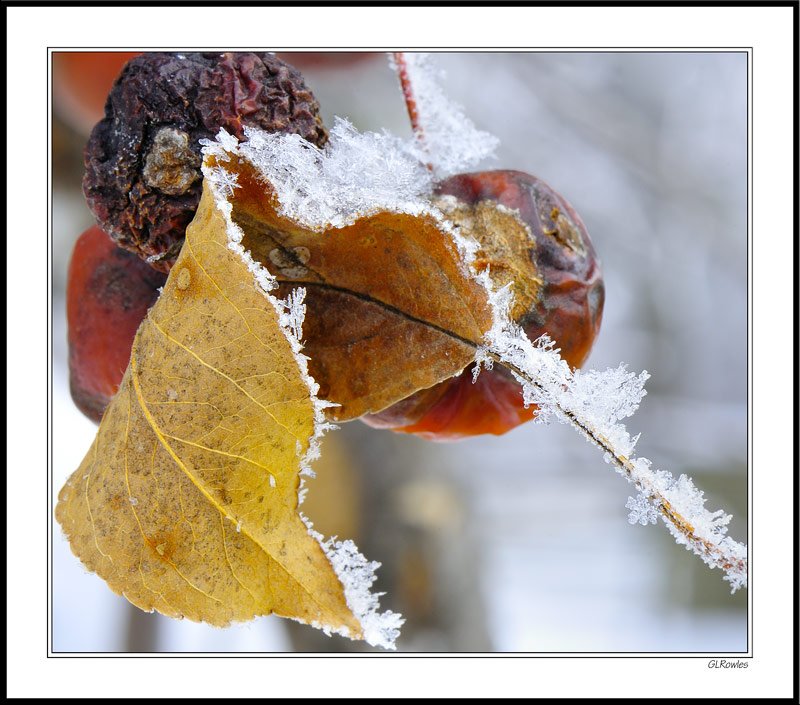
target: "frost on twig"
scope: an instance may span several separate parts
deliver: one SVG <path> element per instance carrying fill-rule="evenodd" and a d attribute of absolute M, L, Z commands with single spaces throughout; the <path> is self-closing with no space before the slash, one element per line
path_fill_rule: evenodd
<path fill-rule="evenodd" d="M 747 585 L 747 547 L 726 536 L 730 516 L 721 511 L 711 512 L 705 509 L 703 493 L 695 487 L 691 479 L 682 474 L 677 480 L 667 471 L 653 469 L 649 459 L 634 457 L 633 452 L 638 437 L 632 438 L 620 420 L 633 414 L 645 393 L 644 384 L 648 376 L 646 372 L 636 375 L 627 371 L 624 365 L 603 372 L 571 370 L 546 336 L 533 343 L 509 316 L 511 295 L 507 286 L 495 292 L 487 275 L 479 276 L 488 290 L 494 316 L 494 325 L 485 337 L 489 354 L 511 371 L 522 386 L 526 404 L 537 404 L 539 421 L 553 418 L 572 426 L 603 451 L 606 462 L 610 463 L 640 491 L 639 496 L 628 504 L 634 522 L 649 523 L 656 513 L 660 516 L 677 542 L 695 553 L 711 567 L 718 567 L 726 573 L 724 579 L 730 582 L 732 592 Z"/>
<path fill-rule="evenodd" d="M 492 156 L 499 143 L 496 137 L 484 131 L 478 130 L 460 106 L 449 99 L 441 86 L 445 74 L 437 68 L 432 56 L 425 53 L 401 53 L 390 54 L 390 63 L 398 74 L 414 132 L 415 144 L 423 155 L 423 159 L 439 179 L 470 169 L 486 158 Z"/>

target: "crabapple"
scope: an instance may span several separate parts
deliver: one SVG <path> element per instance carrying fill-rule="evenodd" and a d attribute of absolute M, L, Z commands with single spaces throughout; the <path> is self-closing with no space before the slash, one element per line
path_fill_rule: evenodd
<path fill-rule="evenodd" d="M 148 310 L 155 302 L 168 275 L 155 270 L 134 254 L 116 246 L 109 236 L 97 226 L 92 226 L 77 239 L 68 269 L 67 303 L 70 391 L 75 404 L 91 420 L 100 421 L 106 407 L 116 392 L 129 361 L 134 336 Z"/>

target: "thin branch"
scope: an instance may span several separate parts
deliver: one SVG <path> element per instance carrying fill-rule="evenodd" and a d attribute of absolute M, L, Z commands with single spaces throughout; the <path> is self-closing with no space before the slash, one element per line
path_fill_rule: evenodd
<path fill-rule="evenodd" d="M 662 517 L 679 543 L 683 543 L 701 557 L 709 566 L 722 568 L 731 582 L 732 591 L 747 584 L 747 558 L 739 554 L 744 547 L 719 533 L 714 538 L 702 536 L 693 522 L 687 516 L 689 508 L 676 507 L 658 486 L 659 480 L 658 475 L 643 469 L 649 468 L 649 462 L 642 458 L 637 465 L 634 458 L 619 452 L 611 441 L 578 413 L 565 407 L 561 402 L 552 400 L 552 390 L 531 374 L 507 359 L 491 347 L 484 352 L 487 357 L 509 369 L 523 384 L 527 383 L 551 399 L 549 403 L 566 421 L 604 452 L 605 456 L 652 503 L 654 508 Z M 719 512 L 706 517 L 712 520 L 719 517 Z"/>
<path fill-rule="evenodd" d="M 393 52 L 392 55 L 395 69 L 399 78 L 409 117 L 413 133 L 416 139 L 421 146 L 425 149 L 425 141 L 424 132 L 419 118 L 419 114 L 411 80 L 409 76 L 408 67 L 405 59 L 404 52 Z M 428 163 L 427 166 L 430 171 L 434 171 L 431 163 Z"/>

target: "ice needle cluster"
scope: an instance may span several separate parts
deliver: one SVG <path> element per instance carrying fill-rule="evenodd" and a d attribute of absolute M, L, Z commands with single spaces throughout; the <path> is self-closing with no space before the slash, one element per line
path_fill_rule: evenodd
<path fill-rule="evenodd" d="M 276 190 L 284 214 L 311 229 L 347 226 L 360 217 L 383 210 L 419 214 L 428 206 L 424 196 L 432 189 L 432 175 L 422 162 L 416 145 L 386 133 L 359 133 L 346 119 L 336 118 L 325 149 L 319 149 L 299 136 L 268 133 L 245 127 L 246 140 L 239 151 L 254 164 L 260 173 Z"/>

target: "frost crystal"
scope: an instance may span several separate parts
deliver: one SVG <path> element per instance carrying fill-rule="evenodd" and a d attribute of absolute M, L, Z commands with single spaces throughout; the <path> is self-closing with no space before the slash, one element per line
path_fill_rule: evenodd
<path fill-rule="evenodd" d="M 239 187 L 237 174 L 233 174 L 220 167 L 214 167 L 211 171 L 219 193 L 226 198 L 232 197 L 235 188 Z"/>
<path fill-rule="evenodd" d="M 428 200 L 434 183 L 428 164 L 433 165 L 437 177 L 467 170 L 492 153 L 497 143 L 493 136 L 475 129 L 459 107 L 447 100 L 425 55 L 406 54 L 409 70 L 420 83 L 419 102 L 420 115 L 426 122 L 424 147 L 416 140 L 403 140 L 384 131 L 359 133 L 347 120 L 337 117 L 323 150 L 298 136 L 264 132 L 252 127 L 244 127 L 245 141 L 239 145 L 235 137 L 221 129 L 214 140 L 201 140 L 205 155 L 213 154 L 219 162 L 226 162 L 232 152 L 246 157 L 275 189 L 283 214 L 312 229 L 345 226 L 366 215 L 380 211 L 418 214 L 436 212 Z M 225 199 L 237 185 L 235 177 L 226 176 L 223 166 L 204 168 L 204 175 L 214 181 L 217 192 Z"/>
<path fill-rule="evenodd" d="M 299 287 L 292 290 L 286 300 L 281 302 L 286 310 L 279 317 L 279 321 L 281 325 L 290 329 L 295 339 L 299 342 L 302 338 L 302 327 L 306 311 L 306 307 L 303 302 L 307 291 L 303 287 Z"/>
<path fill-rule="evenodd" d="M 490 371 L 493 367 L 493 360 L 485 346 L 479 346 L 476 352 L 473 371 L 473 384 L 476 383 L 482 367 Z"/>
<path fill-rule="evenodd" d="M 376 578 L 375 571 L 381 563 L 368 561 L 359 551 L 352 540 L 338 541 L 335 536 L 325 541 L 323 536 L 313 529 L 313 524 L 301 513 L 301 518 L 307 526 L 309 533 L 319 541 L 344 589 L 345 599 L 348 607 L 357 619 L 363 631 L 364 640 L 371 645 L 393 650 L 396 648 L 394 643 L 400 633 L 399 629 L 405 621 L 400 614 L 389 611 L 379 613 L 379 598 L 383 593 L 374 594 L 369 591 Z M 345 628 L 341 635 L 350 636 Z M 314 624 L 328 633 L 330 630 Z"/>
<path fill-rule="evenodd" d="M 655 509 L 651 503 L 645 496 L 640 493 L 636 498 L 629 497 L 625 507 L 631 510 L 628 516 L 629 523 L 633 525 L 638 523 L 644 526 L 651 524 L 655 525 L 657 522 L 658 515 Z"/>
<path fill-rule="evenodd" d="M 383 210 L 415 214 L 423 213 L 430 207 L 425 196 L 432 188 L 432 179 L 415 144 L 385 133 L 360 133 L 346 120 L 337 117 L 325 149 L 321 150 L 299 136 L 268 133 L 252 128 L 245 128 L 246 142 L 239 146 L 239 151 L 253 163 L 261 174 L 275 188 L 283 214 L 313 229 L 343 226 L 354 222 L 356 218 Z"/>
<path fill-rule="evenodd" d="M 332 538 L 322 545 L 344 588 L 347 605 L 357 618 L 364 632 L 364 638 L 369 644 L 395 650 L 394 642 L 399 635 L 399 628 L 405 621 L 401 615 L 388 611 L 380 614 L 378 595 L 371 593 L 369 588 L 376 579 L 374 572 L 381 564 L 367 561 L 351 540 L 341 542 Z"/>

